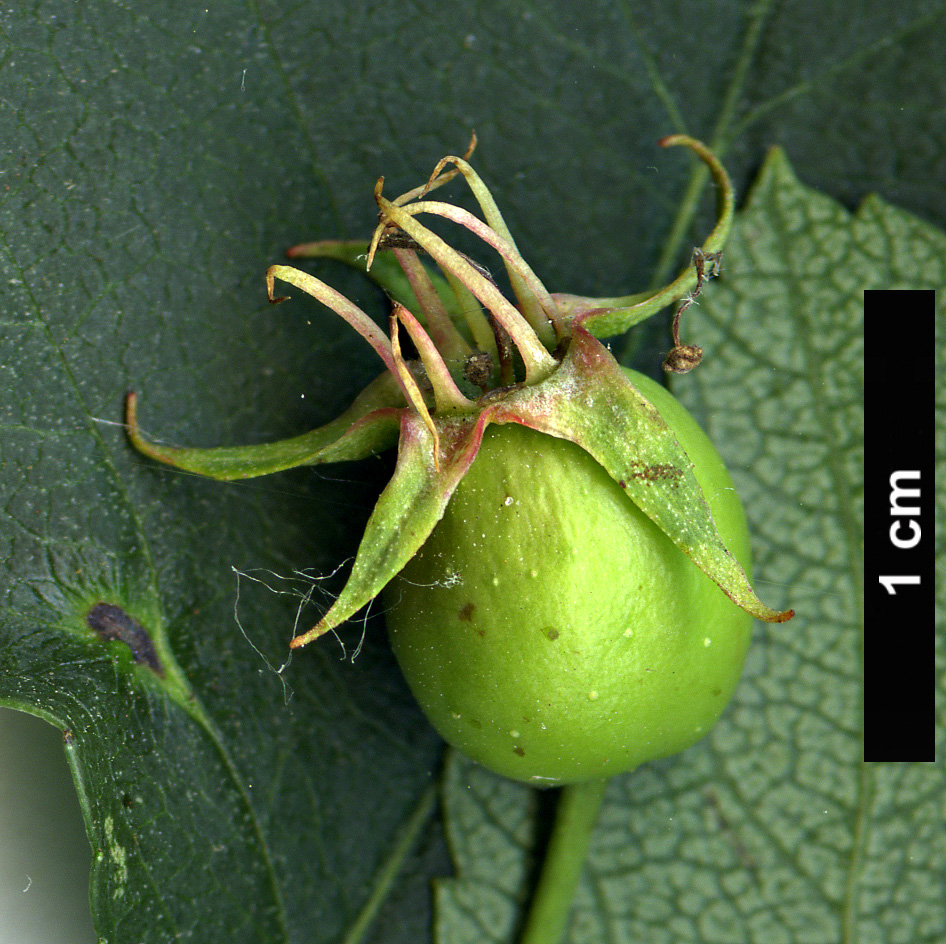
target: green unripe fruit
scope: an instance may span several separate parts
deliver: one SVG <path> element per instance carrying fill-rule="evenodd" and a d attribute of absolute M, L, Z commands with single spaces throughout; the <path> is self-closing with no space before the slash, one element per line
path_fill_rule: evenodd
<path fill-rule="evenodd" d="M 621 486 L 579 446 L 515 424 L 488 426 L 481 449 L 424 546 L 385 591 L 388 627 L 394 652 L 413 692 L 433 725 L 450 744 L 499 774 L 538 785 L 556 785 L 604 777 L 683 750 L 707 734 L 727 704 L 742 672 L 753 619 L 733 603 L 626 496 Z M 655 405 L 688 454 L 725 545 L 749 573 L 750 545 L 744 512 L 721 458 L 695 421 L 665 388 L 630 370 L 631 381 Z"/>

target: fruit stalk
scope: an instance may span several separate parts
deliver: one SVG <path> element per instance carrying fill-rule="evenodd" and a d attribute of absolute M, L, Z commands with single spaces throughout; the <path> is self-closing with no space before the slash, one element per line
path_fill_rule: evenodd
<path fill-rule="evenodd" d="M 578 882 L 582 873 L 593 830 L 597 821 L 608 778 L 569 785 L 561 789 L 553 831 L 545 857 L 538 885 L 527 918 L 520 944 L 559 944 L 565 931 Z"/>

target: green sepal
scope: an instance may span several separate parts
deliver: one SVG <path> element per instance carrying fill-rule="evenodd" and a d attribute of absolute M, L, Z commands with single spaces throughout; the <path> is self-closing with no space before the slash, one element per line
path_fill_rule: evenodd
<path fill-rule="evenodd" d="M 406 406 L 399 386 L 392 374 L 384 373 L 368 385 L 345 412 L 335 420 L 313 431 L 277 442 L 250 446 L 204 448 L 184 448 L 167 446 L 147 441 L 142 434 L 137 419 L 137 399 L 134 393 L 129 393 L 126 404 L 126 426 L 129 439 L 137 450 L 150 458 L 186 471 L 225 481 L 251 478 L 301 466 L 361 459 L 388 449 L 397 443 L 400 413 Z"/>
<path fill-rule="evenodd" d="M 421 416 L 408 410 L 402 411 L 398 458 L 394 473 L 381 495 L 368 522 L 347 583 L 331 608 L 313 628 L 289 642 L 292 649 L 303 646 L 338 626 L 377 596 L 421 548 L 443 515 L 450 498 L 475 457 L 494 408 L 490 407 L 480 413 L 451 419 L 435 419 L 439 440 L 438 463 L 434 461 L 435 439 Z"/>
<path fill-rule="evenodd" d="M 565 294 L 552 295 L 567 323 L 580 325 L 597 338 L 610 337 L 622 333 L 698 288 L 698 276 L 693 266 L 688 264 L 675 280 L 657 291 L 640 293 L 624 297 L 590 298 Z M 716 157 L 702 142 L 685 135 L 670 135 L 659 142 L 662 147 L 684 145 L 703 161 L 713 179 L 717 194 L 717 222 L 701 248 L 704 255 L 711 255 L 722 250 L 728 238 L 734 216 L 735 198 L 733 186 L 725 169 Z"/>
<path fill-rule="evenodd" d="M 540 386 L 526 387 L 502 400 L 491 419 L 496 423 L 515 422 L 573 442 L 590 454 L 624 490 L 626 494 L 733 602 L 759 620 L 779 623 L 791 618 L 793 611 L 776 611 L 764 605 L 755 594 L 744 571 L 723 544 L 689 458 L 655 407 L 636 388 L 607 349 L 579 325 L 560 368 Z"/>

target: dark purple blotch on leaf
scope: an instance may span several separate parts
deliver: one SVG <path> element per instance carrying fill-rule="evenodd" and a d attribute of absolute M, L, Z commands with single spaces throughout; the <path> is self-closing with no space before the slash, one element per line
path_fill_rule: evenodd
<path fill-rule="evenodd" d="M 149 634 L 136 620 L 118 606 L 100 601 L 91 607 L 86 619 L 88 626 L 93 630 L 105 641 L 118 641 L 127 645 L 131 652 L 133 661 L 137 664 L 145 665 L 161 677 L 166 675 Z"/>

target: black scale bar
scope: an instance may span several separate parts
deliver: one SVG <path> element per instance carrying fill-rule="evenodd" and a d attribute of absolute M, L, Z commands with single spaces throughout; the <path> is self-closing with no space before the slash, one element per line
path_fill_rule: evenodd
<path fill-rule="evenodd" d="M 923 290 L 873 290 L 865 292 L 865 493 L 864 760 L 870 762 L 925 762 L 934 760 L 935 709 L 934 620 L 935 575 L 934 566 L 934 449 L 935 387 L 934 356 L 935 292 Z"/>

